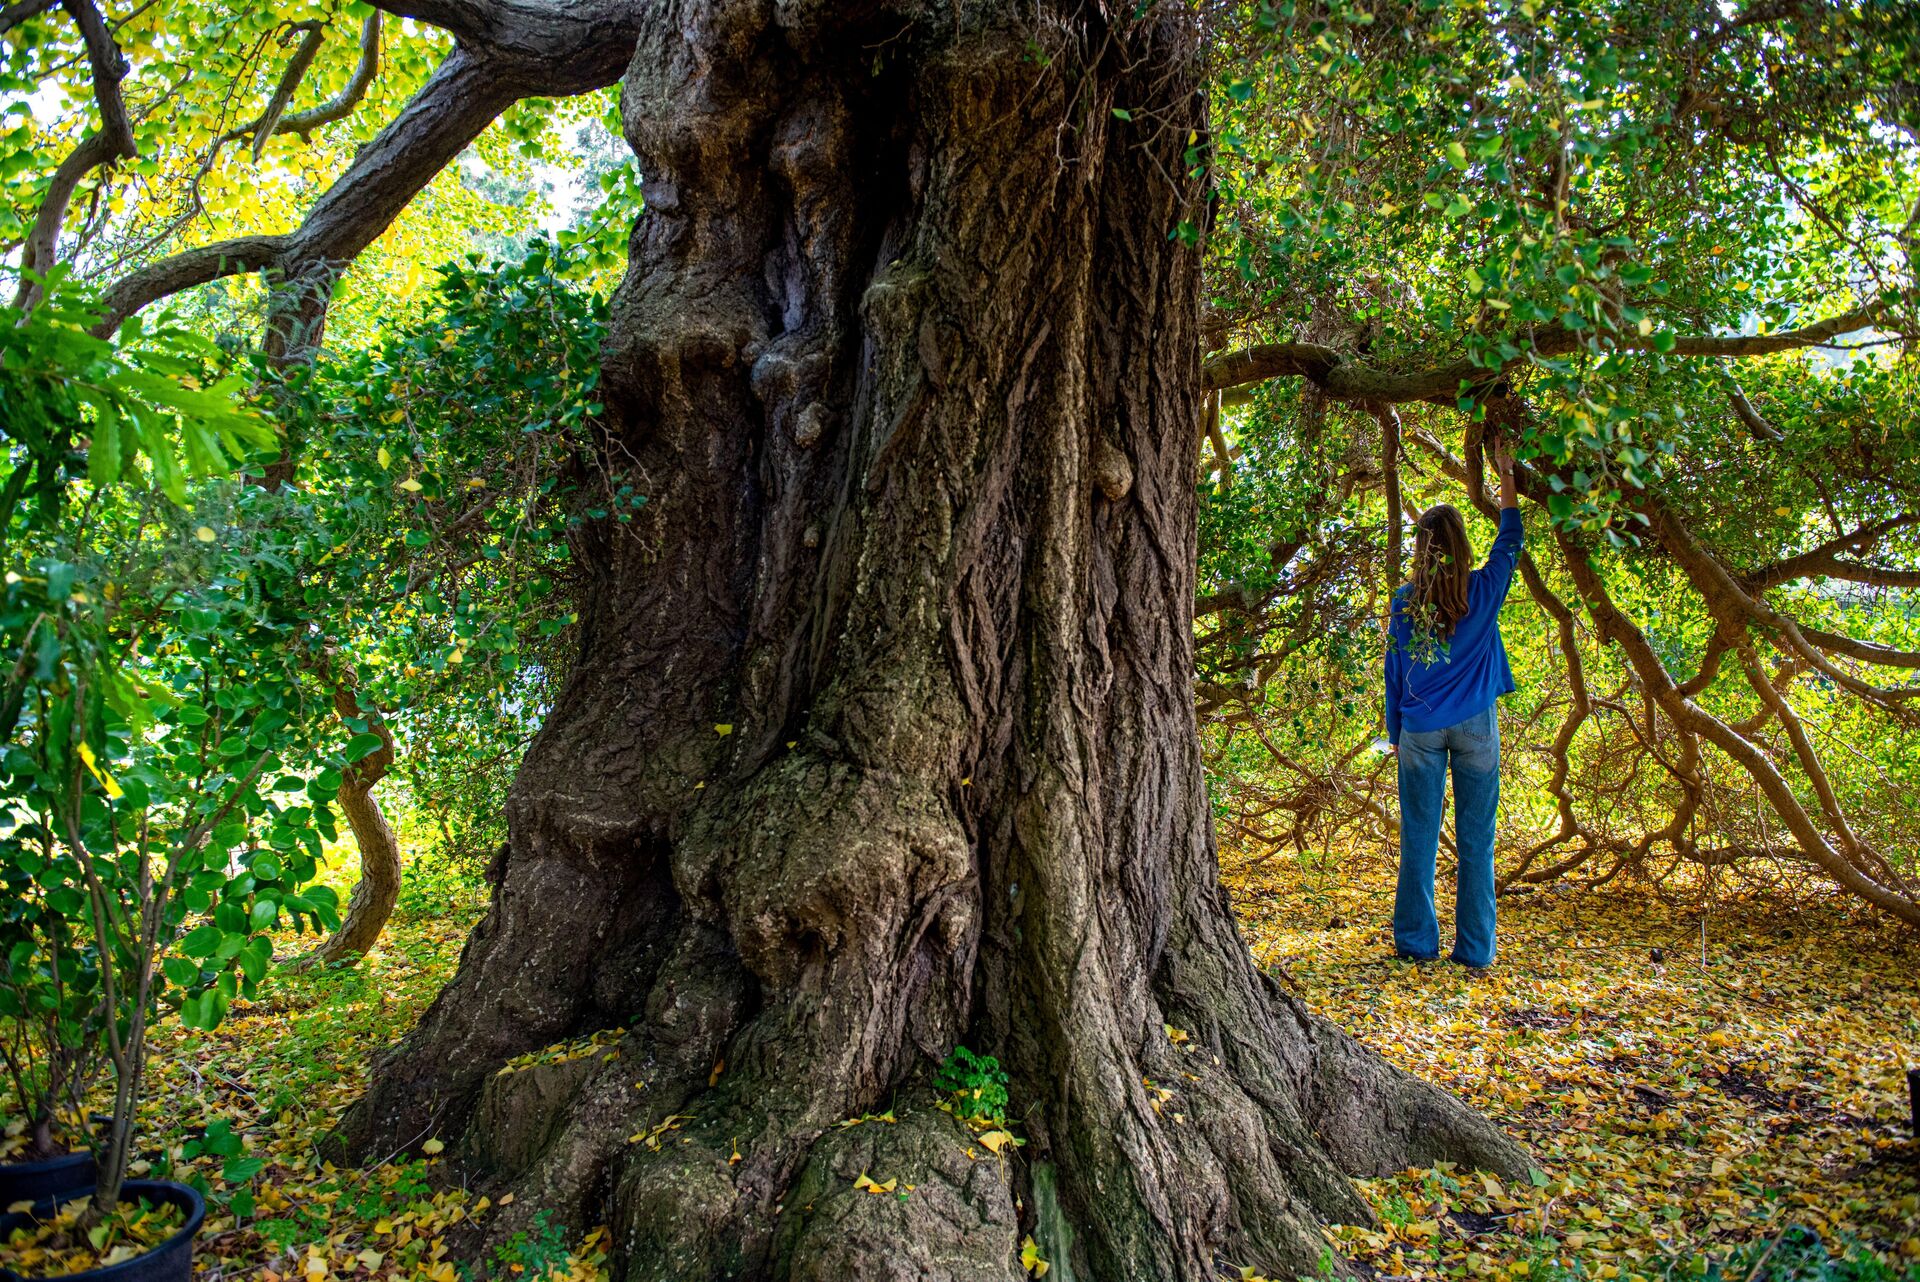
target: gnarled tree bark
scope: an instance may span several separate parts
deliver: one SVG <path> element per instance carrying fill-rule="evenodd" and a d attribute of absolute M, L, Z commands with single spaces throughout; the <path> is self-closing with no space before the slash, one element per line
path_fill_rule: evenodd
<path fill-rule="evenodd" d="M 519 1195 L 491 1229 L 504 1237 L 540 1207 L 575 1227 L 609 1221 L 623 1278 L 1017 1278 L 1020 1237 L 1031 1232 L 1059 1278 L 1211 1279 L 1229 1261 L 1277 1274 L 1315 1269 L 1325 1221 L 1369 1217 L 1347 1175 L 1450 1159 L 1517 1174 L 1519 1149 L 1456 1099 L 1397 1070 L 1314 1015 L 1253 966 L 1220 887 L 1192 707 L 1193 427 L 1200 415 L 1199 257 L 1168 234 L 1196 205 L 1186 149 L 1205 127 L 1196 35 L 1184 6 L 1023 5 L 764 4 L 679 0 L 646 11 L 622 104 L 648 193 L 605 354 L 609 458 L 651 497 L 632 524 L 591 527 L 578 549 L 587 573 L 581 658 L 513 786 L 491 909 L 423 1023 L 385 1060 L 337 1137 L 346 1153 L 383 1154 L 438 1133 Z M 1003 1164 L 935 1109 L 927 1074 L 958 1043 L 1002 1060 L 1024 1149 Z M 499 1074 L 510 1056 L 611 1026 L 625 1028 L 618 1059 Z M 853 1187 L 862 1171 L 912 1194 L 878 1198 Z M 844 1118 L 892 1108 L 898 1124 L 836 1128 Z"/>

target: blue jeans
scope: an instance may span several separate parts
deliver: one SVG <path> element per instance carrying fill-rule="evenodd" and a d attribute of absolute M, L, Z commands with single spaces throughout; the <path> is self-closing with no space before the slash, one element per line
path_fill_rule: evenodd
<path fill-rule="evenodd" d="M 1458 871 L 1455 923 L 1456 935 L 1451 960 L 1470 966 L 1488 966 L 1495 957 L 1495 884 L 1493 863 L 1495 824 L 1499 791 L 1499 740 L 1496 709 L 1491 706 L 1448 728 L 1424 732 L 1402 731 L 1398 748 L 1398 788 L 1401 814 L 1400 863 L 1393 922 L 1396 953 L 1426 961 L 1439 957 L 1439 935 L 1434 898 L 1435 868 L 1449 765 L 1452 771 Z"/>

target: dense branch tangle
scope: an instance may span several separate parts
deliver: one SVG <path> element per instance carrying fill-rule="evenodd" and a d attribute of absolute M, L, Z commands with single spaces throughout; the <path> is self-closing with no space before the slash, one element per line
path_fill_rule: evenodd
<path fill-rule="evenodd" d="M 1897 797 L 1880 788 L 1854 789 L 1853 814 L 1831 776 L 1829 756 L 1847 745 L 1817 743 L 1800 702 L 1853 698 L 1897 728 L 1914 727 L 1920 687 L 1901 674 L 1920 666 L 1920 654 L 1808 621 L 1801 612 L 1841 591 L 1900 592 L 1920 584 L 1911 539 L 1920 498 L 1906 478 L 1877 470 L 1870 457 L 1838 453 L 1824 463 L 1854 484 L 1879 487 L 1883 516 L 1857 521 L 1831 514 L 1819 541 L 1771 560 L 1734 560 L 1697 534 L 1669 480 L 1626 492 L 1623 501 L 1644 523 L 1639 546 L 1617 554 L 1662 562 L 1691 593 L 1710 631 L 1696 672 L 1679 674 L 1611 592 L 1598 560 L 1606 551 L 1584 536 L 1555 531 L 1543 510 L 1533 514 L 1533 550 L 1520 567 L 1525 592 L 1545 617 L 1563 673 L 1550 698 L 1523 691 L 1513 708 L 1533 706 L 1515 738 L 1548 764 L 1540 784 L 1556 806 L 1552 832 L 1516 835 L 1523 853 L 1502 877 L 1506 888 L 1550 882 L 1578 870 L 1604 882 L 1629 869 L 1657 880 L 1676 866 L 1719 869 L 1754 862 L 1815 872 L 1890 915 L 1920 922 L 1914 870 L 1883 847 L 1906 820 Z M 1330 398 L 1376 416 L 1382 405 L 1426 403 L 1418 412 L 1439 429 L 1461 431 L 1466 457 L 1455 455 L 1433 430 L 1409 430 L 1403 438 L 1488 518 L 1495 514 L 1480 482 L 1481 444 L 1488 424 L 1521 439 L 1532 427 L 1523 389 L 1535 365 L 1601 342 L 1557 330 L 1514 337 L 1524 353 L 1488 368 L 1464 362 L 1411 371 L 1376 368 L 1319 344 L 1267 343 L 1209 358 L 1205 368 L 1215 389 L 1245 398 L 1244 381 L 1286 376 L 1311 382 Z M 1681 337 L 1667 346 L 1678 353 L 1741 359 L 1823 345 L 1866 324 L 1902 324 L 1895 309 L 1875 304 L 1764 337 Z M 1391 836 L 1381 818 L 1391 779 L 1369 769 L 1353 775 L 1354 752 L 1319 785 L 1349 799 L 1340 813 L 1353 835 Z M 1523 471 L 1525 493 L 1539 505 L 1580 483 L 1571 466 L 1538 459 Z M 1783 440 L 1735 384 L 1727 409 L 1765 451 Z M 1588 668 L 1595 642 L 1616 648 L 1622 662 L 1608 691 L 1592 690 Z M 1292 827 L 1247 829 L 1258 845 L 1303 844 L 1297 793 Z M 1622 804 L 1650 783 L 1670 800 L 1664 820 Z M 1267 742 L 1270 760 L 1287 778 L 1306 774 L 1289 754 Z M 1248 605 L 1244 629 L 1258 634 L 1274 625 L 1258 615 L 1270 598 Z M 1729 708 L 1735 690 L 1745 690 L 1751 704 L 1743 714 L 1709 712 L 1706 705 Z M 1560 710 L 1545 742 L 1534 737 L 1535 722 L 1555 705 Z M 1858 820 L 1891 809 L 1868 826 L 1879 836 L 1864 836 Z M 1226 700 L 1202 695 L 1202 712 L 1217 711 Z M 1245 690 L 1254 706 L 1268 670 Z M 1242 808 L 1272 814 L 1272 803 L 1242 801 Z M 1229 719 L 1250 727 L 1257 719 L 1249 710 Z M 1359 484 L 1373 484 L 1373 473 L 1357 465 Z M 1285 636 L 1311 619 L 1303 608 Z"/>

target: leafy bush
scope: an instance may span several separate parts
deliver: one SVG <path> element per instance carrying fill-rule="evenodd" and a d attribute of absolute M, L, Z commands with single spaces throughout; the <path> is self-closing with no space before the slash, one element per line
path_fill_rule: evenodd
<path fill-rule="evenodd" d="M 187 1026 L 209 1029 L 265 978 L 273 951 L 269 932 L 284 922 L 325 929 L 337 920 L 333 893 L 307 887 L 335 830 L 330 804 L 356 745 L 331 753 L 313 739 L 303 683 L 304 622 L 278 605 L 289 568 L 268 524 L 258 538 L 243 532 L 243 517 L 276 508 L 277 498 L 218 478 L 271 448 L 273 432 L 241 399 L 242 382 L 218 347 L 169 330 L 125 326 L 113 344 L 88 334 L 89 300 L 57 280 L 31 313 L 0 309 L 0 387 L 11 448 L 0 461 L 0 546 L 7 562 L 0 590 L 0 721 L 9 738 L 0 765 L 0 886 L 0 1016 L 10 1017 L 12 1087 L 48 1148 L 58 1120 L 76 1137 L 90 1081 L 105 1060 L 115 1075 L 114 1124 L 104 1152 L 97 1214 L 111 1209 L 127 1166 L 151 1019 L 175 1012 Z"/>

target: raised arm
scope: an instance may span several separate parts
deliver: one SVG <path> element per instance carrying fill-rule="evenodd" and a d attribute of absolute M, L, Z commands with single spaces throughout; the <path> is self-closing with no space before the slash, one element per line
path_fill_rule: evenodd
<path fill-rule="evenodd" d="M 1497 601 L 1503 601 L 1510 586 L 1524 542 L 1524 529 L 1518 509 L 1518 499 L 1511 448 L 1503 439 L 1494 442 L 1494 461 L 1501 487 L 1501 504 L 1498 533 L 1489 551 L 1484 569 L 1494 582 Z"/>

